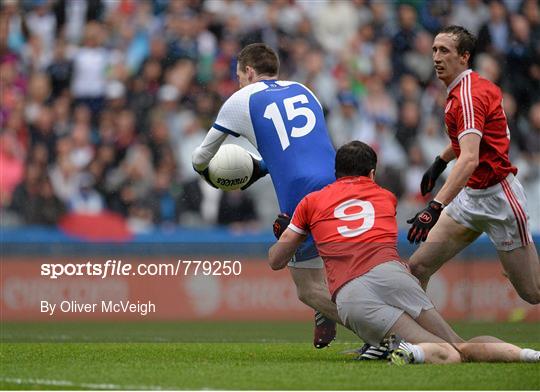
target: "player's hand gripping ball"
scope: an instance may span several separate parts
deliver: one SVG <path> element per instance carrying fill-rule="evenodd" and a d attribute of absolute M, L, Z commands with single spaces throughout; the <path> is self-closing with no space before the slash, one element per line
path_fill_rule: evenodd
<path fill-rule="evenodd" d="M 247 184 L 253 175 L 253 159 L 247 150 L 237 145 L 231 144 L 222 145 L 210 162 L 208 168 L 208 173 L 210 181 L 217 187 L 225 191 L 237 190 Z"/>

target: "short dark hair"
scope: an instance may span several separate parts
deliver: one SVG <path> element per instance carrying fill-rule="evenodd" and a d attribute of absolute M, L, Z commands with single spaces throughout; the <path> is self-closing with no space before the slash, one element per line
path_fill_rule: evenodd
<path fill-rule="evenodd" d="M 360 141 L 352 141 L 339 148 L 336 154 L 335 163 L 335 174 L 336 178 L 351 176 L 368 176 L 372 169 L 376 169 L 377 161 L 377 155 L 373 149 L 368 145 Z"/>
<path fill-rule="evenodd" d="M 457 36 L 457 51 L 459 55 L 464 55 L 467 51 L 470 55 L 468 62 L 468 66 L 472 66 L 472 60 L 475 54 L 477 40 L 475 36 L 462 26 L 454 25 L 444 27 L 444 28 L 440 30 L 438 34 L 449 34 Z"/>
<path fill-rule="evenodd" d="M 263 43 L 256 43 L 245 46 L 240 52 L 238 56 L 238 63 L 241 71 L 245 72 L 247 66 L 251 67 L 260 75 L 264 75 L 273 76 L 278 74 L 280 65 L 278 56 L 272 48 Z"/>

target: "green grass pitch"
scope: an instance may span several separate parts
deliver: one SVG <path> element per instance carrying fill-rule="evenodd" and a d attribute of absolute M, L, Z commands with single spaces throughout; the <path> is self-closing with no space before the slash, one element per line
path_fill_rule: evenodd
<path fill-rule="evenodd" d="M 3 323 L 1 330 L 0 361 L 0 389 L 291 389 L 328 390 L 357 389 L 460 389 L 474 390 L 521 389 L 540 390 L 540 364 L 493 364 L 423 365 L 395 367 L 383 362 L 362 362 L 351 360 L 339 352 L 357 347 L 361 344 L 352 333 L 343 329 L 338 330 L 338 339 L 329 349 L 317 350 L 311 346 L 311 325 L 307 323 L 208 322 L 204 323 L 73 323 L 57 324 L 41 323 L 27 324 Z M 540 350 L 540 328 L 538 324 L 524 323 L 463 323 L 455 325 L 456 331 L 466 338 L 482 334 L 492 334 L 512 342 Z"/>

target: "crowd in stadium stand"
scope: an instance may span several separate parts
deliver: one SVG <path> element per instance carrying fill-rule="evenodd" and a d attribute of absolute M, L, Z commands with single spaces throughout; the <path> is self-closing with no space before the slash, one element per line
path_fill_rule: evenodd
<path fill-rule="evenodd" d="M 163 225 L 230 225 L 245 229 L 264 227 L 278 211 L 270 180 L 266 178 L 246 192 L 223 193 L 207 186 L 191 168 L 191 154 L 212 124 L 222 102 L 237 90 L 235 54 L 246 44 L 263 41 L 279 51 L 282 79 L 299 81 L 311 88 L 323 104 L 331 136 L 336 146 L 356 138 L 372 145 L 379 154 L 378 181 L 400 197 L 399 224 L 425 204 L 418 187 L 424 171 L 447 142 L 443 119 L 446 90 L 434 75 L 431 56 L 432 38 L 443 25 L 460 24 L 479 37 L 474 68 L 504 90 L 504 104 L 512 137 L 511 155 L 529 199 L 533 230 L 540 231 L 540 6 L 537 0 L 390 1 L 198 0 L 2 0 L 0 20 L 1 137 L 0 158 L 1 172 L 0 191 L 2 225 L 55 225 L 65 213 L 99 213 L 106 210 L 124 215 L 133 232 L 144 232 Z"/>

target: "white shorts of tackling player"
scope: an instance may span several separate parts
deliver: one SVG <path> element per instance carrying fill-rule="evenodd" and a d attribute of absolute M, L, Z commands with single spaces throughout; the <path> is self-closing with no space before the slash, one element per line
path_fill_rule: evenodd
<path fill-rule="evenodd" d="M 528 222 L 529 218 L 526 197 L 522 186 L 518 180 L 513 174 L 509 174 L 506 179 L 497 184 L 485 189 L 474 189 L 465 187 L 444 210 L 447 215 L 460 224 L 472 230 L 479 232 L 485 232 L 498 250 L 509 251 L 526 245 L 532 242 L 532 238 Z"/>
<path fill-rule="evenodd" d="M 390 329 L 404 312 L 408 313 L 415 320 L 423 310 L 428 310 L 434 307 L 414 276 L 410 274 L 407 268 L 398 261 L 389 261 L 375 267 L 367 273 L 350 281 L 341 288 L 335 298 L 339 316 L 343 323 L 367 343 L 376 346 L 381 342 Z"/>
<path fill-rule="evenodd" d="M 288 267 L 297 268 L 317 269 L 321 269 L 324 267 L 324 263 L 321 257 L 320 256 L 312 259 L 297 262 L 294 257 L 291 260 L 288 264 Z"/>

